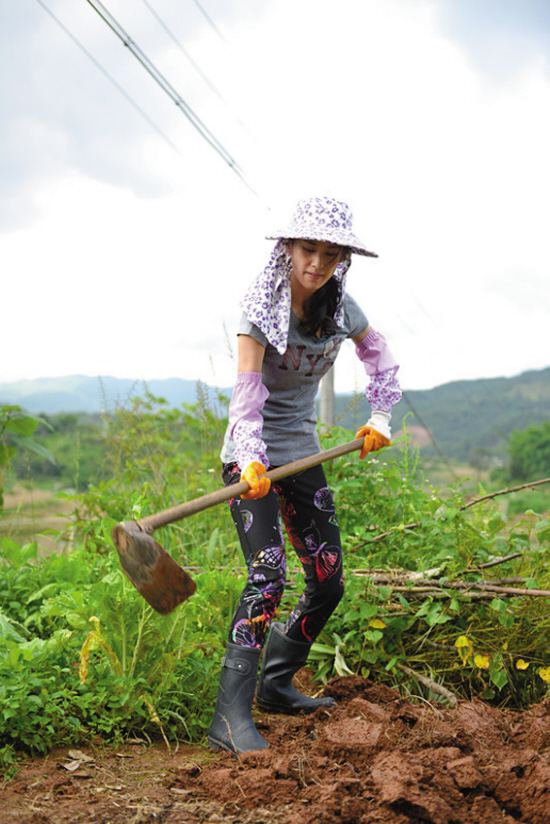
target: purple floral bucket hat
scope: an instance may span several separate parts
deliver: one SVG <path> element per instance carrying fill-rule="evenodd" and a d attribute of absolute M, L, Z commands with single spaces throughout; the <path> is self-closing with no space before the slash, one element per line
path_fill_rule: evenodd
<path fill-rule="evenodd" d="M 315 197 L 299 201 L 290 224 L 286 227 L 267 235 L 267 239 L 302 239 L 324 241 L 347 247 L 350 251 L 364 256 L 377 257 L 376 253 L 369 251 L 358 237 L 352 231 L 353 215 L 348 205 L 344 202 L 328 197 Z"/>
<path fill-rule="evenodd" d="M 338 326 L 344 319 L 344 301 L 347 273 L 351 263 L 351 253 L 374 257 L 378 255 L 366 249 L 363 243 L 352 233 L 352 212 L 347 204 L 329 197 L 317 197 L 299 201 L 290 225 L 266 237 L 277 241 L 267 264 L 246 292 L 240 304 L 247 319 L 262 331 L 271 345 L 281 354 L 285 352 L 287 345 L 291 305 L 291 288 L 290 284 L 292 267 L 291 257 L 286 240 L 297 239 L 325 241 L 346 247 L 346 253 L 343 260 L 337 264 L 333 277 L 340 282 L 340 300 L 333 317 Z"/>

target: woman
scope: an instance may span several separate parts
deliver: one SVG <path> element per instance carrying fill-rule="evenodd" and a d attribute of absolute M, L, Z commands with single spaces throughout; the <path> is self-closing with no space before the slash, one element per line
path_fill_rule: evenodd
<path fill-rule="evenodd" d="M 268 265 L 245 295 L 238 339 L 238 373 L 229 409 L 229 421 L 222 452 L 224 483 L 249 482 L 250 492 L 229 502 L 248 569 L 248 578 L 232 622 L 224 658 L 215 715 L 207 736 L 211 746 L 237 752 L 267 748 L 268 744 L 257 731 L 251 715 L 260 652 L 266 644 L 256 698 L 259 707 L 269 712 L 308 712 L 335 704 L 332 698 L 307 698 L 292 685 L 292 677 L 305 662 L 311 645 L 343 595 L 342 552 L 333 500 L 321 465 L 271 486 L 265 470 L 319 451 L 314 407 L 319 381 L 332 366 L 342 342 L 350 337 L 370 379 L 366 392 L 373 415 L 355 436 L 365 438 L 360 457 L 390 444 L 390 413 L 401 394 L 396 377 L 398 367 L 382 335 L 372 329 L 360 308 L 344 290 L 352 253 L 375 257 L 352 232 L 352 215 L 347 205 L 331 198 L 315 198 L 299 202 L 290 226 L 270 237 L 277 240 Z M 275 622 L 267 632 L 283 593 L 285 578 L 285 549 L 279 514 L 303 567 L 307 587 L 284 625 Z"/>

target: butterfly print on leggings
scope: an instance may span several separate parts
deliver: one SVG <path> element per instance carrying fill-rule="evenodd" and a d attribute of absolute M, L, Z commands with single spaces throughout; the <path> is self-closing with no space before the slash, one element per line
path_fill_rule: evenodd
<path fill-rule="evenodd" d="M 341 551 L 339 547 L 329 545 L 325 542 L 319 544 L 319 533 L 316 527 L 312 524 L 305 532 L 305 546 L 315 566 L 318 581 L 321 583 L 331 578 L 335 573 L 339 571 L 341 562 Z"/>

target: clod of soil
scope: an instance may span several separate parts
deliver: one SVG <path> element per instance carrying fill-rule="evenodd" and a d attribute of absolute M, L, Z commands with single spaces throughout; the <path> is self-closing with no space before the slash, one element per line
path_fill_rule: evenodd
<path fill-rule="evenodd" d="M 415 706 L 390 688 L 354 677 L 335 680 L 325 691 L 339 701 L 335 708 L 304 717 L 257 714 L 258 727 L 271 743 L 270 750 L 234 757 L 226 753 L 213 753 L 203 748 L 182 746 L 170 754 L 162 747 L 129 742 L 118 751 L 88 748 L 53 752 L 47 758 L 29 760 L 12 781 L 3 787 L 0 824 L 64 824 L 68 822 L 178 822 L 203 822 L 327 824 L 331 822 L 394 824 L 429 822 L 436 824 L 483 824 L 491 820 L 504 824 L 520 821 L 532 824 L 550 824 L 550 699 L 523 712 L 497 710 L 480 701 L 462 702 L 452 711 L 424 703 Z"/>

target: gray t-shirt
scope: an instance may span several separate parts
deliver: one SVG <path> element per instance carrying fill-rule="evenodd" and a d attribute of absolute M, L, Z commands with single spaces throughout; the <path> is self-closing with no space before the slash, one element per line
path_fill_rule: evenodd
<path fill-rule="evenodd" d="M 322 339 L 306 336 L 299 327 L 300 321 L 291 310 L 287 349 L 281 356 L 257 326 L 252 324 L 243 313 L 237 334 L 249 335 L 265 347 L 265 352 L 262 370 L 263 382 L 270 394 L 263 409 L 263 439 L 266 445 L 268 458 L 272 466 L 277 466 L 317 452 L 319 445 L 316 429 L 315 400 L 320 380 L 332 366 L 343 340 L 360 334 L 368 325 L 367 318 L 351 296 L 346 294 L 344 300 L 344 321 L 333 336 Z M 227 463 L 235 460 L 233 443 L 227 429 L 221 455 L 222 462 Z"/>

